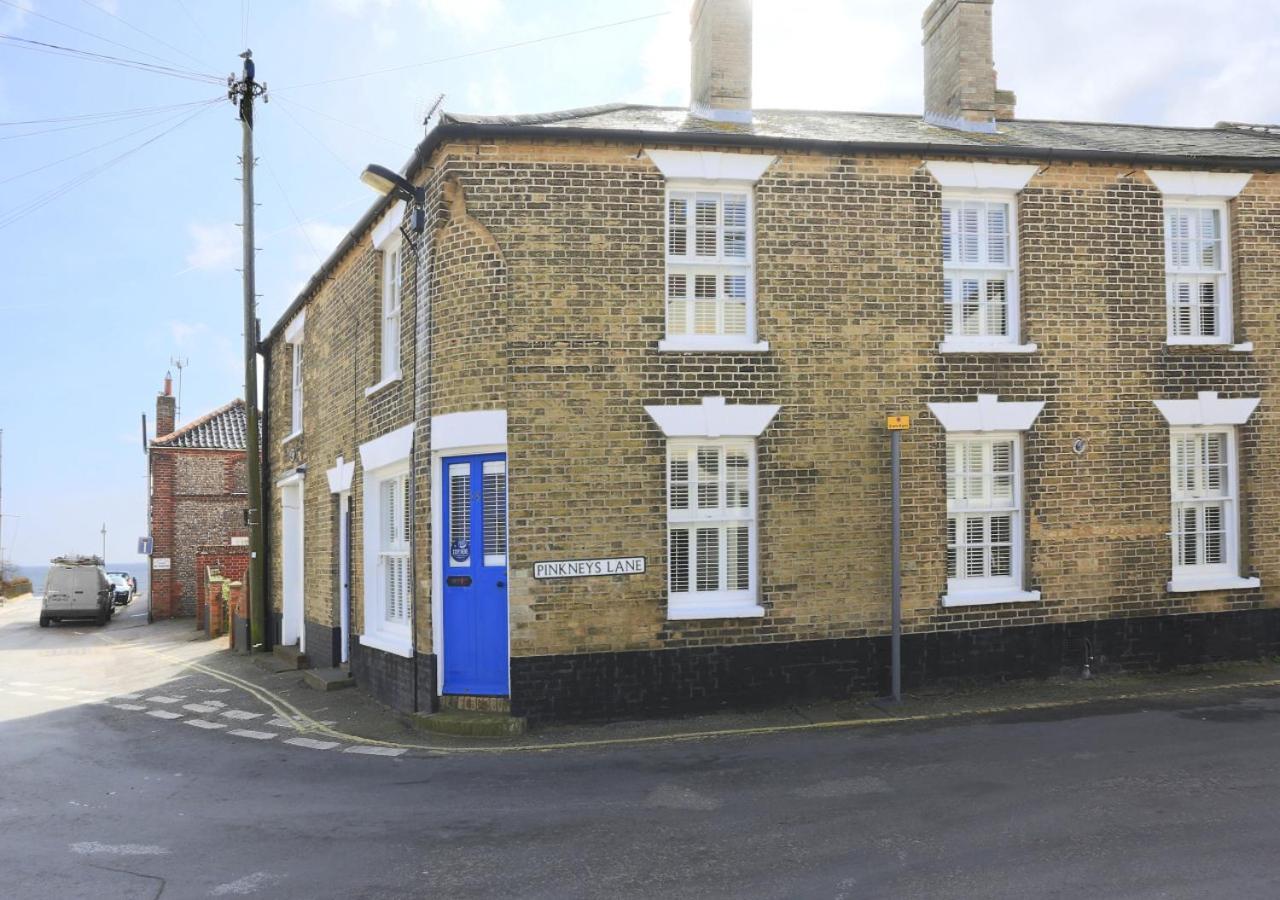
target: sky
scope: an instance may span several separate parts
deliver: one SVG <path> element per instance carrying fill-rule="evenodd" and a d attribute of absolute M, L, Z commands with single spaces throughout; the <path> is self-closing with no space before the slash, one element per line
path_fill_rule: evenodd
<path fill-rule="evenodd" d="M 139 415 L 154 417 L 154 398 L 174 360 L 184 361 L 180 423 L 242 396 L 240 246 L 239 127 L 225 93 L 225 76 L 239 69 L 238 52 L 250 46 L 270 99 L 257 110 L 258 290 L 263 329 L 269 328 L 374 197 L 357 176 L 369 161 L 400 167 L 423 134 L 423 114 L 440 93 L 449 111 L 489 114 L 545 111 L 619 101 L 672 105 L 688 103 L 688 0 L 52 0 L 0 0 L 0 428 L 3 432 L 1 545 L 6 558 L 31 565 L 63 552 L 99 552 L 105 523 L 109 560 L 135 561 L 137 537 L 146 534 L 146 468 Z M 995 51 L 1001 86 L 1017 91 L 1019 117 L 1204 126 L 1223 120 L 1280 123 L 1280 21 L 1270 0 L 996 0 Z M 921 107 L 920 17 L 927 0 L 755 0 L 755 106 L 917 113 Z M 10 39 L 41 42 L 167 68 L 145 70 L 50 51 Z"/>

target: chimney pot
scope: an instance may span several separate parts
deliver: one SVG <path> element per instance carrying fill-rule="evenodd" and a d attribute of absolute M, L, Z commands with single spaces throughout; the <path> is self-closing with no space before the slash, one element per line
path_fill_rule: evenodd
<path fill-rule="evenodd" d="M 695 0 L 691 14 L 691 115 L 716 121 L 750 124 L 752 119 L 752 0 Z"/>
<path fill-rule="evenodd" d="M 176 399 L 172 394 L 172 382 L 170 374 L 166 373 L 163 392 L 156 397 L 155 436 L 159 438 L 172 433 L 175 429 L 176 407 Z"/>
<path fill-rule="evenodd" d="M 998 89 L 993 50 L 992 11 L 994 0 L 932 0 L 922 19 L 924 55 L 925 117 L 930 123 L 966 131 L 995 132 L 997 121 L 1013 120 L 1016 99 L 1013 92 Z"/>

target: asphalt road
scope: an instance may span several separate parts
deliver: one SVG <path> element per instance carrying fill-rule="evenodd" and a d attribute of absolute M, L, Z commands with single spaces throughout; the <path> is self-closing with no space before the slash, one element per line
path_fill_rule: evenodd
<path fill-rule="evenodd" d="M 210 679 L 180 674 L 137 648 L 154 644 L 139 604 L 99 633 L 92 626 L 37 629 L 33 602 L 0 609 L 0 895 L 5 898 L 298 897 L 755 897 L 778 898 L 1279 897 L 1280 693 L 1256 690 L 1137 706 L 1129 704 L 957 722 L 600 749 L 484 756 L 382 757 L 249 738 L 156 715 L 166 702 L 256 716 L 245 728 L 268 729 L 253 700 Z"/>

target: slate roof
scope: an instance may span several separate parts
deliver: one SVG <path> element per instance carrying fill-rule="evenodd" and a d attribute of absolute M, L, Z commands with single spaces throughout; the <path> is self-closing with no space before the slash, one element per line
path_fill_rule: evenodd
<path fill-rule="evenodd" d="M 1272 126 L 1240 126 L 1237 122 L 1209 128 L 1182 128 L 1158 126 L 1027 120 L 1000 122 L 996 133 L 966 132 L 931 124 L 918 115 L 761 109 L 754 110 L 754 123 L 747 125 L 721 123 L 691 116 L 687 108 L 615 104 L 552 113 L 503 117 L 443 114 L 442 125 L 542 129 L 571 129 L 643 133 L 656 136 L 722 135 L 728 144 L 738 139 L 881 145 L 890 150 L 895 146 L 1026 150 L 1029 157 L 1039 151 L 1067 154 L 1113 153 L 1119 156 L 1159 156 L 1246 160 L 1280 158 Z"/>
<path fill-rule="evenodd" d="M 165 448 L 230 450 L 244 451 L 247 445 L 246 432 L 246 413 L 243 399 L 237 399 L 185 425 L 168 435 L 158 437 L 152 441 L 152 447 Z"/>

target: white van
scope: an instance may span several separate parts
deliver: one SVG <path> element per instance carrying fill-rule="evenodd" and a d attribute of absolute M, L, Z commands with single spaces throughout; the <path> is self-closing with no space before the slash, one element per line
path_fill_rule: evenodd
<path fill-rule="evenodd" d="M 112 586 L 104 570 L 102 561 L 96 555 L 53 558 L 46 578 L 39 624 L 41 628 L 65 618 L 93 618 L 99 626 L 104 626 L 114 613 Z"/>

